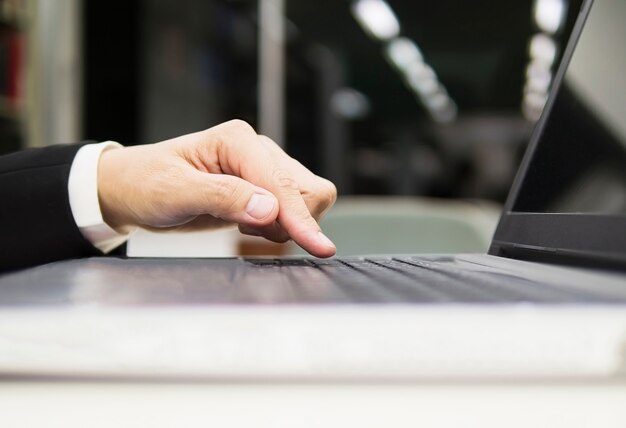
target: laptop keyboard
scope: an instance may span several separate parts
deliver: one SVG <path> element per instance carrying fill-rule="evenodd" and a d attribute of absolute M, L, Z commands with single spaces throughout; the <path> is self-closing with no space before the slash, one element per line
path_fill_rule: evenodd
<path fill-rule="evenodd" d="M 102 257 L 53 263 L 32 269 L 0 276 L 0 306 L 41 304 L 50 305 L 84 304 L 113 305 L 188 304 L 250 304 L 289 305 L 328 304 L 481 303 L 491 304 L 526 303 L 626 303 L 626 290 L 620 282 L 598 284 L 579 281 L 575 284 L 554 282 L 560 275 L 552 275 L 547 283 L 534 282 L 525 275 L 465 262 L 450 256 L 425 255 L 400 257 L 357 257 L 317 259 L 311 257 L 274 259 L 260 258 L 157 259 L 123 259 Z"/>
<path fill-rule="evenodd" d="M 475 302 L 494 303 L 537 302 L 541 303 L 616 302 L 615 296 L 603 296 L 565 287 L 533 282 L 527 279 L 504 274 L 460 269 L 458 264 L 450 263 L 453 259 L 429 260 L 421 257 L 367 258 L 348 258 L 319 259 L 306 258 L 298 259 L 244 259 L 249 267 L 248 275 L 262 278 L 267 275 L 268 282 L 262 281 L 252 288 L 253 296 L 246 296 L 252 300 L 286 304 L 290 300 L 306 303 L 316 302 L 373 303 L 471 303 Z M 277 276 L 281 278 L 283 292 L 277 292 L 275 283 Z"/>

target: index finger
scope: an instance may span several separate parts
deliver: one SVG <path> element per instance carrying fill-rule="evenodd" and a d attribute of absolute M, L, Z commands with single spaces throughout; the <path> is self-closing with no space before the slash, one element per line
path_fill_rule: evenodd
<path fill-rule="evenodd" d="M 261 142 L 259 137 L 252 127 L 241 121 L 230 121 L 217 127 L 223 127 L 220 148 L 220 164 L 226 173 L 236 175 L 273 193 L 279 203 L 278 221 L 282 227 L 297 244 L 310 253 L 318 257 L 329 257 L 335 254 L 336 248 L 332 242 L 322 233 L 320 227 L 310 213 L 300 192 L 298 177 L 293 175 L 287 168 L 283 167 L 290 159 L 282 150 L 271 153 Z"/>

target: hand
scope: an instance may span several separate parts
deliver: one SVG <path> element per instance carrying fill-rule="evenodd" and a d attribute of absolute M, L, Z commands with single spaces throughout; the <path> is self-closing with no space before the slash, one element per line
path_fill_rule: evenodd
<path fill-rule="evenodd" d="M 237 224 L 242 233 L 264 237 L 275 242 L 284 242 L 291 239 L 311 254 L 320 257 L 330 257 L 337 251 L 331 241 L 322 234 L 318 222 L 336 200 L 336 189 L 331 182 L 315 175 L 279 148 L 271 139 L 257 134 L 251 126 L 241 120 L 233 120 L 200 132 L 153 144 L 107 150 L 102 154 L 98 169 L 98 193 L 104 221 L 118 231 L 127 231 L 137 226 L 150 229 L 183 229 L 190 230 L 218 228 L 228 224 Z"/>

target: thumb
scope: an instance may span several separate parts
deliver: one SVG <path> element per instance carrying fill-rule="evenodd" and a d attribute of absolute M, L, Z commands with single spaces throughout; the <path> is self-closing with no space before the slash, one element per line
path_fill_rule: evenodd
<path fill-rule="evenodd" d="M 212 174 L 197 171 L 197 183 L 189 194 L 190 200 L 185 202 L 194 215 L 210 215 L 228 222 L 252 226 L 264 226 L 273 223 L 278 216 L 279 206 L 277 199 L 272 193 L 235 176 L 224 174 Z"/>

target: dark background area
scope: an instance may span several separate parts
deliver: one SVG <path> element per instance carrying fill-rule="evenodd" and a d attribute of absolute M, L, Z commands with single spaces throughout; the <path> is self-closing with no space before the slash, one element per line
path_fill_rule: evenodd
<path fill-rule="evenodd" d="M 524 119 L 521 108 L 530 37 L 538 31 L 532 20 L 533 1 L 504 2 L 495 0 L 445 0 L 434 2 L 389 0 L 402 25 L 401 35 L 415 41 L 458 107 L 458 118 L 450 124 L 435 124 L 383 56 L 383 44 L 368 37 L 350 14 L 350 1 L 322 0 L 311 2 L 287 0 L 287 87 L 286 150 L 311 169 L 335 181 L 341 194 L 393 194 L 492 199 L 503 201 L 534 122 Z M 242 118 L 256 126 L 257 112 L 257 44 L 258 18 L 256 1 L 186 0 L 179 1 L 116 0 L 105 2 L 84 2 L 85 108 L 84 137 L 101 140 L 112 139 L 127 144 L 148 143 L 204 128 L 232 118 Z M 367 100 L 367 114 L 356 118 L 344 118 L 334 112 L 329 102 L 334 93 L 343 88 L 354 89 Z M 564 47 L 581 2 L 569 1 L 565 27 L 555 35 L 558 46 Z M 339 168 L 329 169 L 329 155 Z"/>

